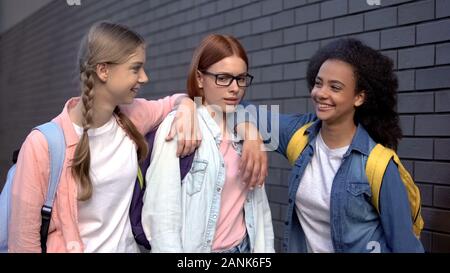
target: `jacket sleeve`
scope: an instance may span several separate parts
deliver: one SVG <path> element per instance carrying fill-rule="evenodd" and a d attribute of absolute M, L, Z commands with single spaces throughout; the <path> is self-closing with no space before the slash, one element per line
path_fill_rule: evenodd
<path fill-rule="evenodd" d="M 169 131 L 174 115 L 171 114 L 161 125 L 156 133 L 151 162 L 146 174 L 146 179 L 147 187 L 143 198 L 142 221 L 143 228 L 152 248 L 152 252 L 183 252 L 181 237 L 182 226 L 181 186 L 179 159 L 176 155 L 177 144 L 176 139 L 169 142 L 164 141 L 165 136 Z"/>
<path fill-rule="evenodd" d="M 47 142 L 42 134 L 38 130 L 33 130 L 28 136 L 22 146 L 20 152 L 16 167 L 16 172 L 13 180 L 11 202 L 11 215 L 9 228 L 8 247 L 8 252 L 41 252 L 40 239 L 41 213 L 41 209 L 43 205 L 47 187 L 48 187 L 49 167 L 49 155 Z"/>
<path fill-rule="evenodd" d="M 424 252 L 423 246 L 413 233 L 413 230 L 409 203 L 407 193 L 404 185 L 400 177 L 399 171 L 395 163 L 391 160 L 389 163 L 382 181 L 382 186 L 380 192 L 380 196 L 379 207 L 382 226 L 386 237 L 388 246 L 391 252 Z"/>
<path fill-rule="evenodd" d="M 129 105 L 121 105 L 120 108 L 123 113 L 132 121 L 141 134 L 145 135 L 154 128 L 158 126 L 171 111 L 178 106 L 182 98 L 187 97 L 187 95 L 179 93 L 156 100 L 134 99 L 133 103 Z"/>
<path fill-rule="evenodd" d="M 274 151 L 286 157 L 286 150 L 290 139 L 295 132 L 302 126 L 317 119 L 316 115 L 311 113 L 303 114 L 283 114 L 276 112 L 268 111 L 268 107 L 261 107 L 244 100 L 241 104 L 246 110 L 246 111 L 251 118 L 248 120 L 252 123 L 256 124 L 259 131 L 263 138 L 267 148 L 271 151 Z"/>
<path fill-rule="evenodd" d="M 269 120 L 268 124 L 270 124 L 272 130 L 278 131 L 279 138 L 279 142 L 275 151 L 287 158 L 287 147 L 291 138 L 298 129 L 304 125 L 310 122 L 317 120 L 316 114 L 308 113 L 306 114 L 280 114 L 279 121 L 279 126 L 280 127 L 276 128 L 273 123 Z"/>

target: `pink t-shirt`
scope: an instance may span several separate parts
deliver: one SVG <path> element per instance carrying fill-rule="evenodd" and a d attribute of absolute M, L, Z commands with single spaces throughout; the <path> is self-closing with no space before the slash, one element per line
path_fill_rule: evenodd
<path fill-rule="evenodd" d="M 222 190 L 220 211 L 219 218 L 217 223 L 215 237 L 213 242 L 212 249 L 214 251 L 226 250 L 239 244 L 246 234 L 246 227 L 244 217 L 244 203 L 246 199 L 248 190 L 246 184 L 243 184 L 241 176 L 238 172 L 238 170 L 241 158 L 232 146 L 232 142 L 226 139 L 223 139 L 220 146 L 220 151 L 224 159 L 226 174 L 225 182 Z"/>

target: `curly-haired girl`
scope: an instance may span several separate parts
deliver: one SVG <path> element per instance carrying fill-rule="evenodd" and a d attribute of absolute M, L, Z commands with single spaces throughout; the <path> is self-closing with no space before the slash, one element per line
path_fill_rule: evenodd
<path fill-rule="evenodd" d="M 276 150 L 290 159 L 293 166 L 289 182 L 289 192 L 287 214 L 283 243 L 283 249 L 288 252 L 423 252 L 423 247 L 413 231 L 410 209 L 406 189 L 400 177 L 398 166 L 391 159 L 383 177 L 379 198 L 379 213 L 371 202 L 371 189 L 365 172 L 366 162 L 371 151 L 377 143 L 395 150 L 402 135 L 398 115 L 395 109 L 397 101 L 397 79 L 393 71 L 393 63 L 389 58 L 355 39 L 347 38 L 333 41 L 319 50 L 310 61 L 307 72 L 307 82 L 310 89 L 316 115 L 280 115 L 279 130 L 279 145 Z M 309 122 L 313 122 L 306 131 L 308 142 L 300 155 L 292 158 L 288 146 L 296 131 Z"/>

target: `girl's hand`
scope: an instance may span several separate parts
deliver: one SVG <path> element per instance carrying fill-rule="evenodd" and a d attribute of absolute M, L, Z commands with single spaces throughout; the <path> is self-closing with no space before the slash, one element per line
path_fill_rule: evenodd
<path fill-rule="evenodd" d="M 202 137 L 199 127 L 198 118 L 196 111 L 196 107 L 194 103 L 190 98 L 184 97 L 180 103 L 175 117 L 172 123 L 170 131 L 166 138 L 166 141 L 170 141 L 177 135 L 178 142 L 177 155 L 178 156 L 184 157 L 192 153 L 199 147 L 201 143 Z"/>
<path fill-rule="evenodd" d="M 264 144 L 260 135 L 257 128 L 253 124 L 249 123 L 243 123 L 236 126 L 236 129 L 239 135 L 244 136 L 244 141 L 242 154 L 240 168 L 240 172 L 242 173 L 243 181 L 247 183 L 249 188 L 252 189 L 257 185 L 260 187 L 262 186 L 268 174 L 268 163 L 267 154 L 264 148 Z"/>

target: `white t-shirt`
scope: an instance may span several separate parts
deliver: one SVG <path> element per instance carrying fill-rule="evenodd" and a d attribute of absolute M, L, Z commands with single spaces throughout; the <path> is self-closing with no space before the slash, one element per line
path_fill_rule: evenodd
<path fill-rule="evenodd" d="M 342 159 L 349 146 L 333 149 L 327 147 L 319 133 L 316 140 L 314 154 L 310 162 L 306 167 L 305 171 L 296 194 L 296 212 L 306 237 L 306 241 L 308 252 L 321 253 L 328 252 L 334 252 L 331 238 L 330 223 L 330 197 L 332 184 L 336 173 L 341 165 Z"/>
<path fill-rule="evenodd" d="M 129 210 L 137 173 L 138 163 L 137 158 L 136 145 L 119 125 L 114 115 L 106 124 L 98 128 L 88 130 L 91 162 L 90 173 L 93 185 L 93 195 L 88 201 L 78 201 L 78 222 L 80 234 L 85 247 L 85 252 L 139 252 L 139 248 L 132 233 L 129 215 Z M 82 128 L 74 124 L 75 130 L 80 137 L 83 132 Z"/>

